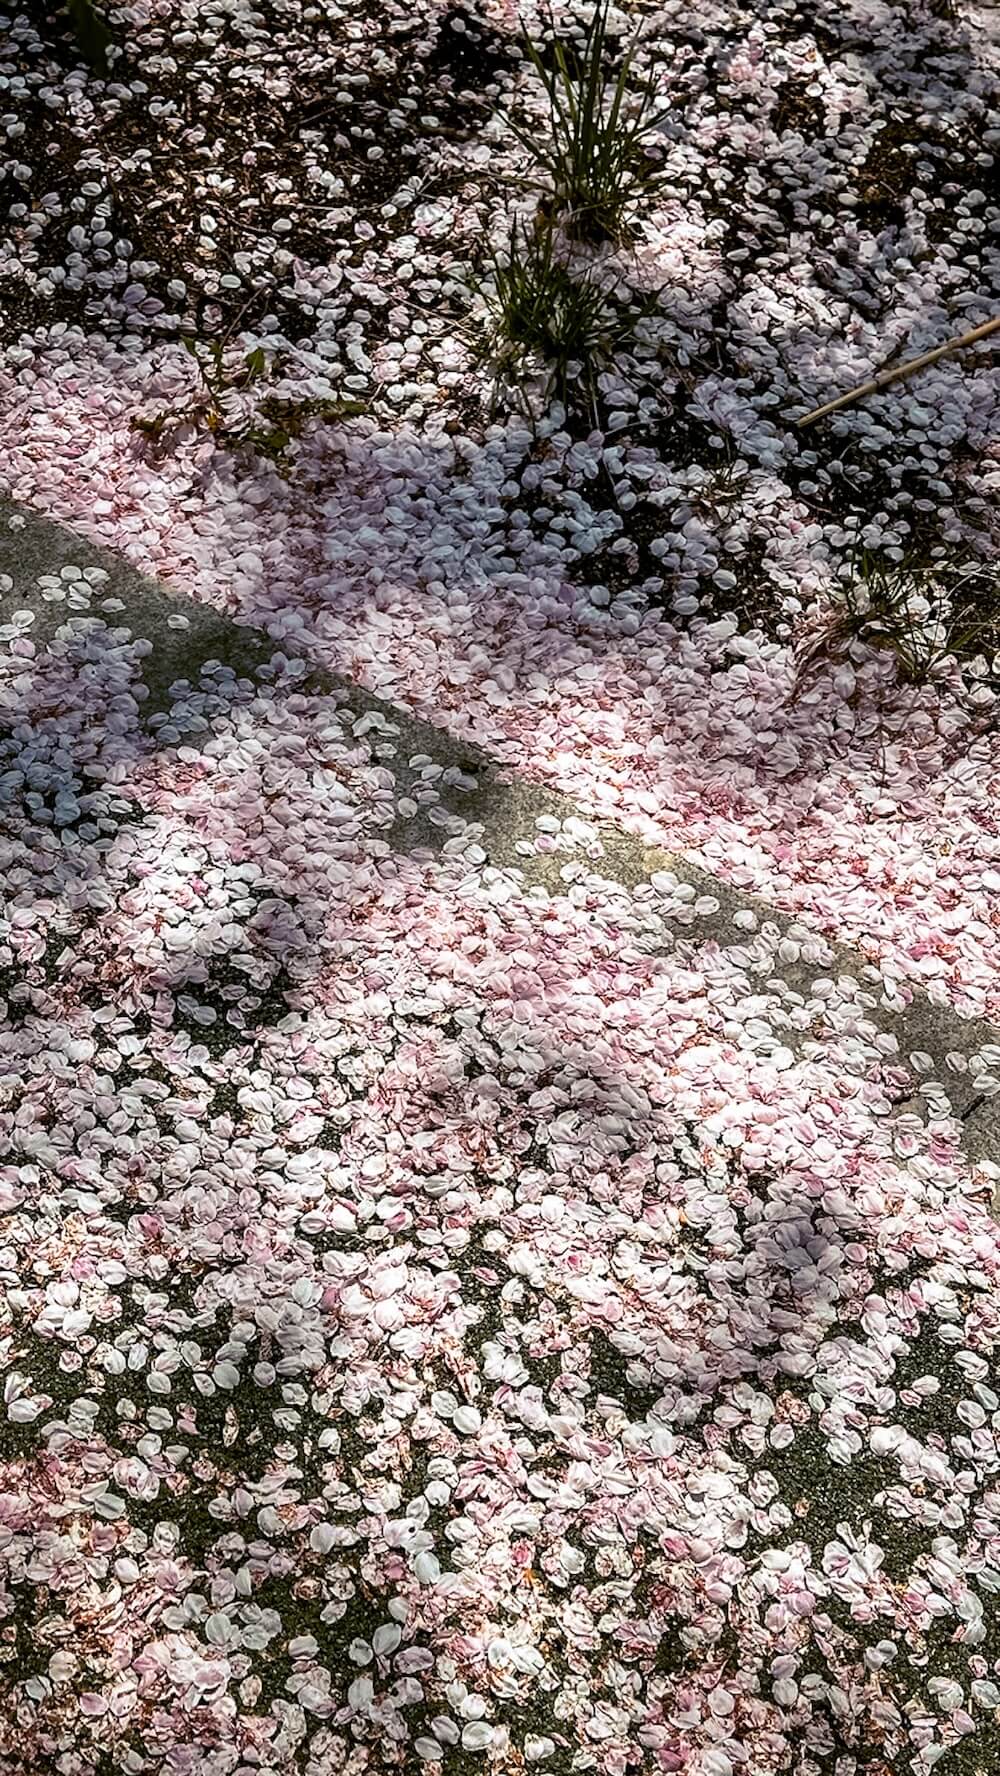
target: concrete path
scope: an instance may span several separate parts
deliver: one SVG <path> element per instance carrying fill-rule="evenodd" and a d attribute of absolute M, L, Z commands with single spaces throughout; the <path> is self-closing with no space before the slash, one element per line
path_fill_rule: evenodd
<path fill-rule="evenodd" d="M 524 855 L 525 847 L 539 837 L 538 819 L 575 820 L 592 829 L 601 843 L 592 874 L 629 892 L 661 871 L 717 902 L 717 910 L 687 917 L 671 947 L 714 940 L 724 950 L 747 942 L 735 915 L 753 913 L 769 959 L 761 964 L 759 990 L 786 1008 L 812 1000 L 817 1012 L 807 1038 L 780 1021 L 780 1041 L 791 1047 L 815 1040 L 824 1012 L 812 989 L 820 975 L 847 983 L 858 1010 L 858 1033 L 893 1035 L 903 1057 L 920 1050 L 932 1057 L 933 1072 L 915 1098 L 895 1107 L 899 1112 L 933 1108 L 935 1079 L 946 1088 L 953 1110 L 962 1117 L 966 1150 L 973 1163 L 990 1165 L 1000 1157 L 1000 1099 L 980 1102 L 968 1075 L 954 1072 L 945 1057 L 971 1055 L 1000 1039 L 998 1027 L 936 1006 L 919 993 L 902 1012 L 887 1004 L 879 971 L 851 947 L 822 939 L 822 965 L 776 957 L 779 941 L 816 946 L 817 934 L 755 897 L 734 890 L 682 856 L 652 848 L 617 825 L 595 819 L 568 796 L 515 777 L 478 748 L 328 673 L 310 668 L 303 688 L 337 694 L 339 703 L 375 716 L 396 751 L 381 761 L 394 772 L 402 796 L 431 761 L 445 770 L 434 822 L 421 813 L 398 821 L 391 835 L 396 849 L 433 854 L 449 837 L 448 811 L 482 828 L 478 841 L 492 866 L 519 871 L 528 890 L 557 896 L 567 890 L 559 872 L 570 854 Z M 141 575 L 123 560 L 63 527 L 0 498 L 0 573 L 13 583 L 9 591 L 0 590 L 0 625 L 17 609 L 35 611 L 32 639 L 41 648 L 69 614 L 65 605 L 45 601 L 39 579 L 66 566 L 103 568 L 109 576 L 99 597 L 119 599 L 124 608 L 111 620 L 155 644 L 143 667 L 149 697 L 143 708 L 146 719 L 170 706 L 169 686 L 181 680 L 197 683 L 203 663 L 220 659 L 246 675 L 268 662 L 278 645 L 263 632 L 236 622 Z M 993 1201 L 1000 1210 L 1000 1187 Z"/>

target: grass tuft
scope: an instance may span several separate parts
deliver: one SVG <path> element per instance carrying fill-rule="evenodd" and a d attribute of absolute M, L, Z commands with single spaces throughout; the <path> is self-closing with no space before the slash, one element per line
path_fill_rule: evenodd
<path fill-rule="evenodd" d="M 665 112 L 656 106 L 656 80 L 652 71 L 635 88 L 631 84 L 638 37 L 627 48 L 616 79 L 610 82 L 607 72 L 610 0 L 597 0 L 579 48 L 556 36 L 549 61 L 545 41 L 526 34 L 526 53 L 544 89 L 548 104 L 547 132 L 528 132 L 511 121 L 510 128 L 529 155 L 566 233 L 575 239 L 596 243 L 623 239 L 629 209 L 662 182 L 664 172 L 650 152 L 650 139 Z"/>
<path fill-rule="evenodd" d="M 493 320 L 482 354 L 490 357 L 501 372 L 511 372 L 521 381 L 533 367 L 546 374 L 546 398 L 556 397 L 568 410 L 584 396 L 593 399 L 597 371 L 608 363 L 628 328 L 590 266 L 578 274 L 560 253 L 560 239 L 550 218 L 540 211 L 533 225 L 514 220 L 506 254 L 494 256 L 488 281 L 479 287 Z"/>
<path fill-rule="evenodd" d="M 855 554 L 826 608 L 798 644 L 796 659 L 796 683 L 799 690 L 830 662 L 845 659 L 855 643 L 893 655 L 902 684 L 925 686 L 950 659 L 966 665 L 979 660 L 986 673 L 995 672 L 1000 648 L 1000 578 L 987 564 L 940 560 L 890 559 L 863 548 Z"/>

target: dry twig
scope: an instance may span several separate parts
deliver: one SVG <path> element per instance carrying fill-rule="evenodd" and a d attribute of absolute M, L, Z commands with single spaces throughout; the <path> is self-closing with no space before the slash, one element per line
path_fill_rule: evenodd
<path fill-rule="evenodd" d="M 878 375 L 808 413 L 795 422 L 800 429 L 813 423 L 823 417 L 889 385 L 946 356 L 987 337 L 1000 329 L 1000 315 L 966 333 L 950 340 L 944 344 Z"/>

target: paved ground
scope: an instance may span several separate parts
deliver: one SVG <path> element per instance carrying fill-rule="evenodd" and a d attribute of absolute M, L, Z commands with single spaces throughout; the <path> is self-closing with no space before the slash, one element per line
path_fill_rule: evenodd
<path fill-rule="evenodd" d="M 565 888 L 559 873 L 565 855 L 524 855 L 524 848 L 538 838 L 538 820 L 576 820 L 592 826 L 601 846 L 594 873 L 628 890 L 664 871 L 717 903 L 716 910 L 697 915 L 696 928 L 682 926 L 675 940 L 714 938 L 724 949 L 746 939 L 735 916 L 752 912 L 773 950 L 782 939 L 800 943 L 817 938 L 796 920 L 720 882 L 683 856 L 654 849 L 608 821 L 593 822 L 587 811 L 566 796 L 510 775 L 479 749 L 331 675 L 311 670 L 304 682 L 377 719 L 394 741 L 395 752 L 385 759 L 403 792 L 430 760 L 459 781 L 445 782 L 440 806 L 481 827 L 479 842 L 491 866 L 520 870 L 527 885 L 556 896 Z M 63 527 L 0 499 L 0 573 L 13 582 L 6 593 L 0 585 L 0 625 L 16 610 L 34 610 L 33 638 L 38 646 L 50 638 L 67 615 L 65 606 L 45 601 L 39 579 L 68 566 L 101 566 L 110 576 L 100 595 L 119 599 L 124 608 L 114 620 L 155 645 L 143 665 L 149 697 L 143 708 L 148 718 L 169 704 L 169 687 L 178 680 L 197 681 L 202 664 L 216 658 L 246 673 L 267 662 L 276 646 L 266 634 L 235 622 L 138 574 L 129 564 Z M 850 946 L 825 941 L 821 975 L 850 980 L 860 1023 L 894 1036 L 903 1055 L 922 1050 L 933 1058 L 935 1077 L 946 1081 L 951 1102 L 963 1119 L 966 1149 L 972 1161 L 992 1163 L 1000 1153 L 1000 1100 L 980 1102 L 970 1083 L 949 1065 L 946 1057 L 971 1054 L 990 1042 L 1000 1043 L 1000 1030 L 980 1020 L 965 1018 L 918 995 L 901 1013 L 885 1002 L 878 970 Z M 810 997 L 817 967 L 785 956 L 776 968 L 765 970 L 759 985 L 788 1007 Z M 420 813 L 397 822 L 392 838 L 398 850 L 435 851 L 449 838 L 449 828 L 439 809 L 433 822 Z M 797 1032 L 783 1023 L 780 1040 L 796 1047 Z M 919 1108 L 916 1099 L 899 1108 Z"/>

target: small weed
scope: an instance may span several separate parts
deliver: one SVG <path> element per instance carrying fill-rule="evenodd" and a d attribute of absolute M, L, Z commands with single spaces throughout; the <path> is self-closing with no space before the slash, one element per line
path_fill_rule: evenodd
<path fill-rule="evenodd" d="M 220 424 L 224 419 L 227 400 L 232 392 L 248 389 L 266 373 L 267 360 L 262 347 L 256 347 L 244 356 L 242 367 L 234 376 L 228 372 L 225 363 L 226 340 L 222 339 L 200 340 L 188 335 L 181 335 L 181 342 L 198 367 L 212 412 Z"/>
<path fill-rule="evenodd" d="M 313 418 L 331 424 L 364 414 L 367 410 L 366 402 L 355 400 L 309 398 L 297 401 L 269 395 L 261 403 L 257 413 L 269 423 L 262 427 L 255 427 L 245 434 L 244 441 L 259 452 L 276 460 L 282 456 L 289 443 L 300 436 L 308 419 Z"/>
<path fill-rule="evenodd" d="M 494 257 L 488 284 L 481 290 L 494 322 L 483 354 L 492 358 L 500 371 L 511 371 L 520 379 L 535 365 L 547 376 L 546 395 L 556 397 L 567 409 L 578 404 L 581 390 L 593 400 L 596 372 L 608 362 L 628 329 L 591 269 L 578 275 L 558 252 L 558 238 L 551 219 L 540 214 L 532 227 L 515 221 L 506 255 Z"/>
<path fill-rule="evenodd" d="M 166 408 L 153 416 L 133 419 L 133 427 L 152 440 L 159 442 L 166 432 L 186 422 L 200 422 L 215 435 L 230 436 L 245 429 L 241 424 L 238 397 L 247 391 L 267 372 L 268 364 L 263 348 L 257 347 L 244 355 L 238 367 L 231 370 L 226 361 L 227 338 L 201 340 L 182 334 L 181 343 L 197 367 L 202 391 L 187 408 Z"/>
<path fill-rule="evenodd" d="M 984 658 L 988 668 L 1000 649 L 1000 578 L 983 563 L 954 564 L 947 561 L 890 560 L 863 549 L 853 558 L 827 608 L 797 649 L 797 684 L 799 689 L 830 661 L 845 659 L 855 642 L 894 655 L 902 684 L 925 685 L 950 658 L 965 664 Z"/>
<path fill-rule="evenodd" d="M 578 49 L 556 36 L 551 67 L 544 42 L 526 36 L 527 55 L 544 88 L 548 104 L 548 133 L 532 133 L 511 122 L 510 128 L 531 157 L 538 175 L 566 232 L 575 239 L 597 242 L 621 240 L 628 210 L 661 182 L 664 173 L 649 151 L 650 140 L 664 112 L 655 105 L 655 75 L 651 72 L 635 89 L 629 90 L 638 38 L 627 49 L 616 80 L 610 85 L 606 71 L 610 0 L 598 0 Z"/>
<path fill-rule="evenodd" d="M 268 373 L 269 363 L 262 346 L 247 352 L 233 369 L 226 362 L 227 338 L 199 340 L 185 334 L 180 341 L 198 367 L 202 390 L 188 406 L 166 408 L 151 416 L 134 418 L 132 427 L 157 444 L 183 424 L 200 423 L 223 444 L 250 449 L 280 464 L 290 442 L 299 436 L 311 416 L 331 423 L 366 412 L 365 403 L 315 398 L 296 401 L 267 395 L 250 414 L 242 398 Z"/>

